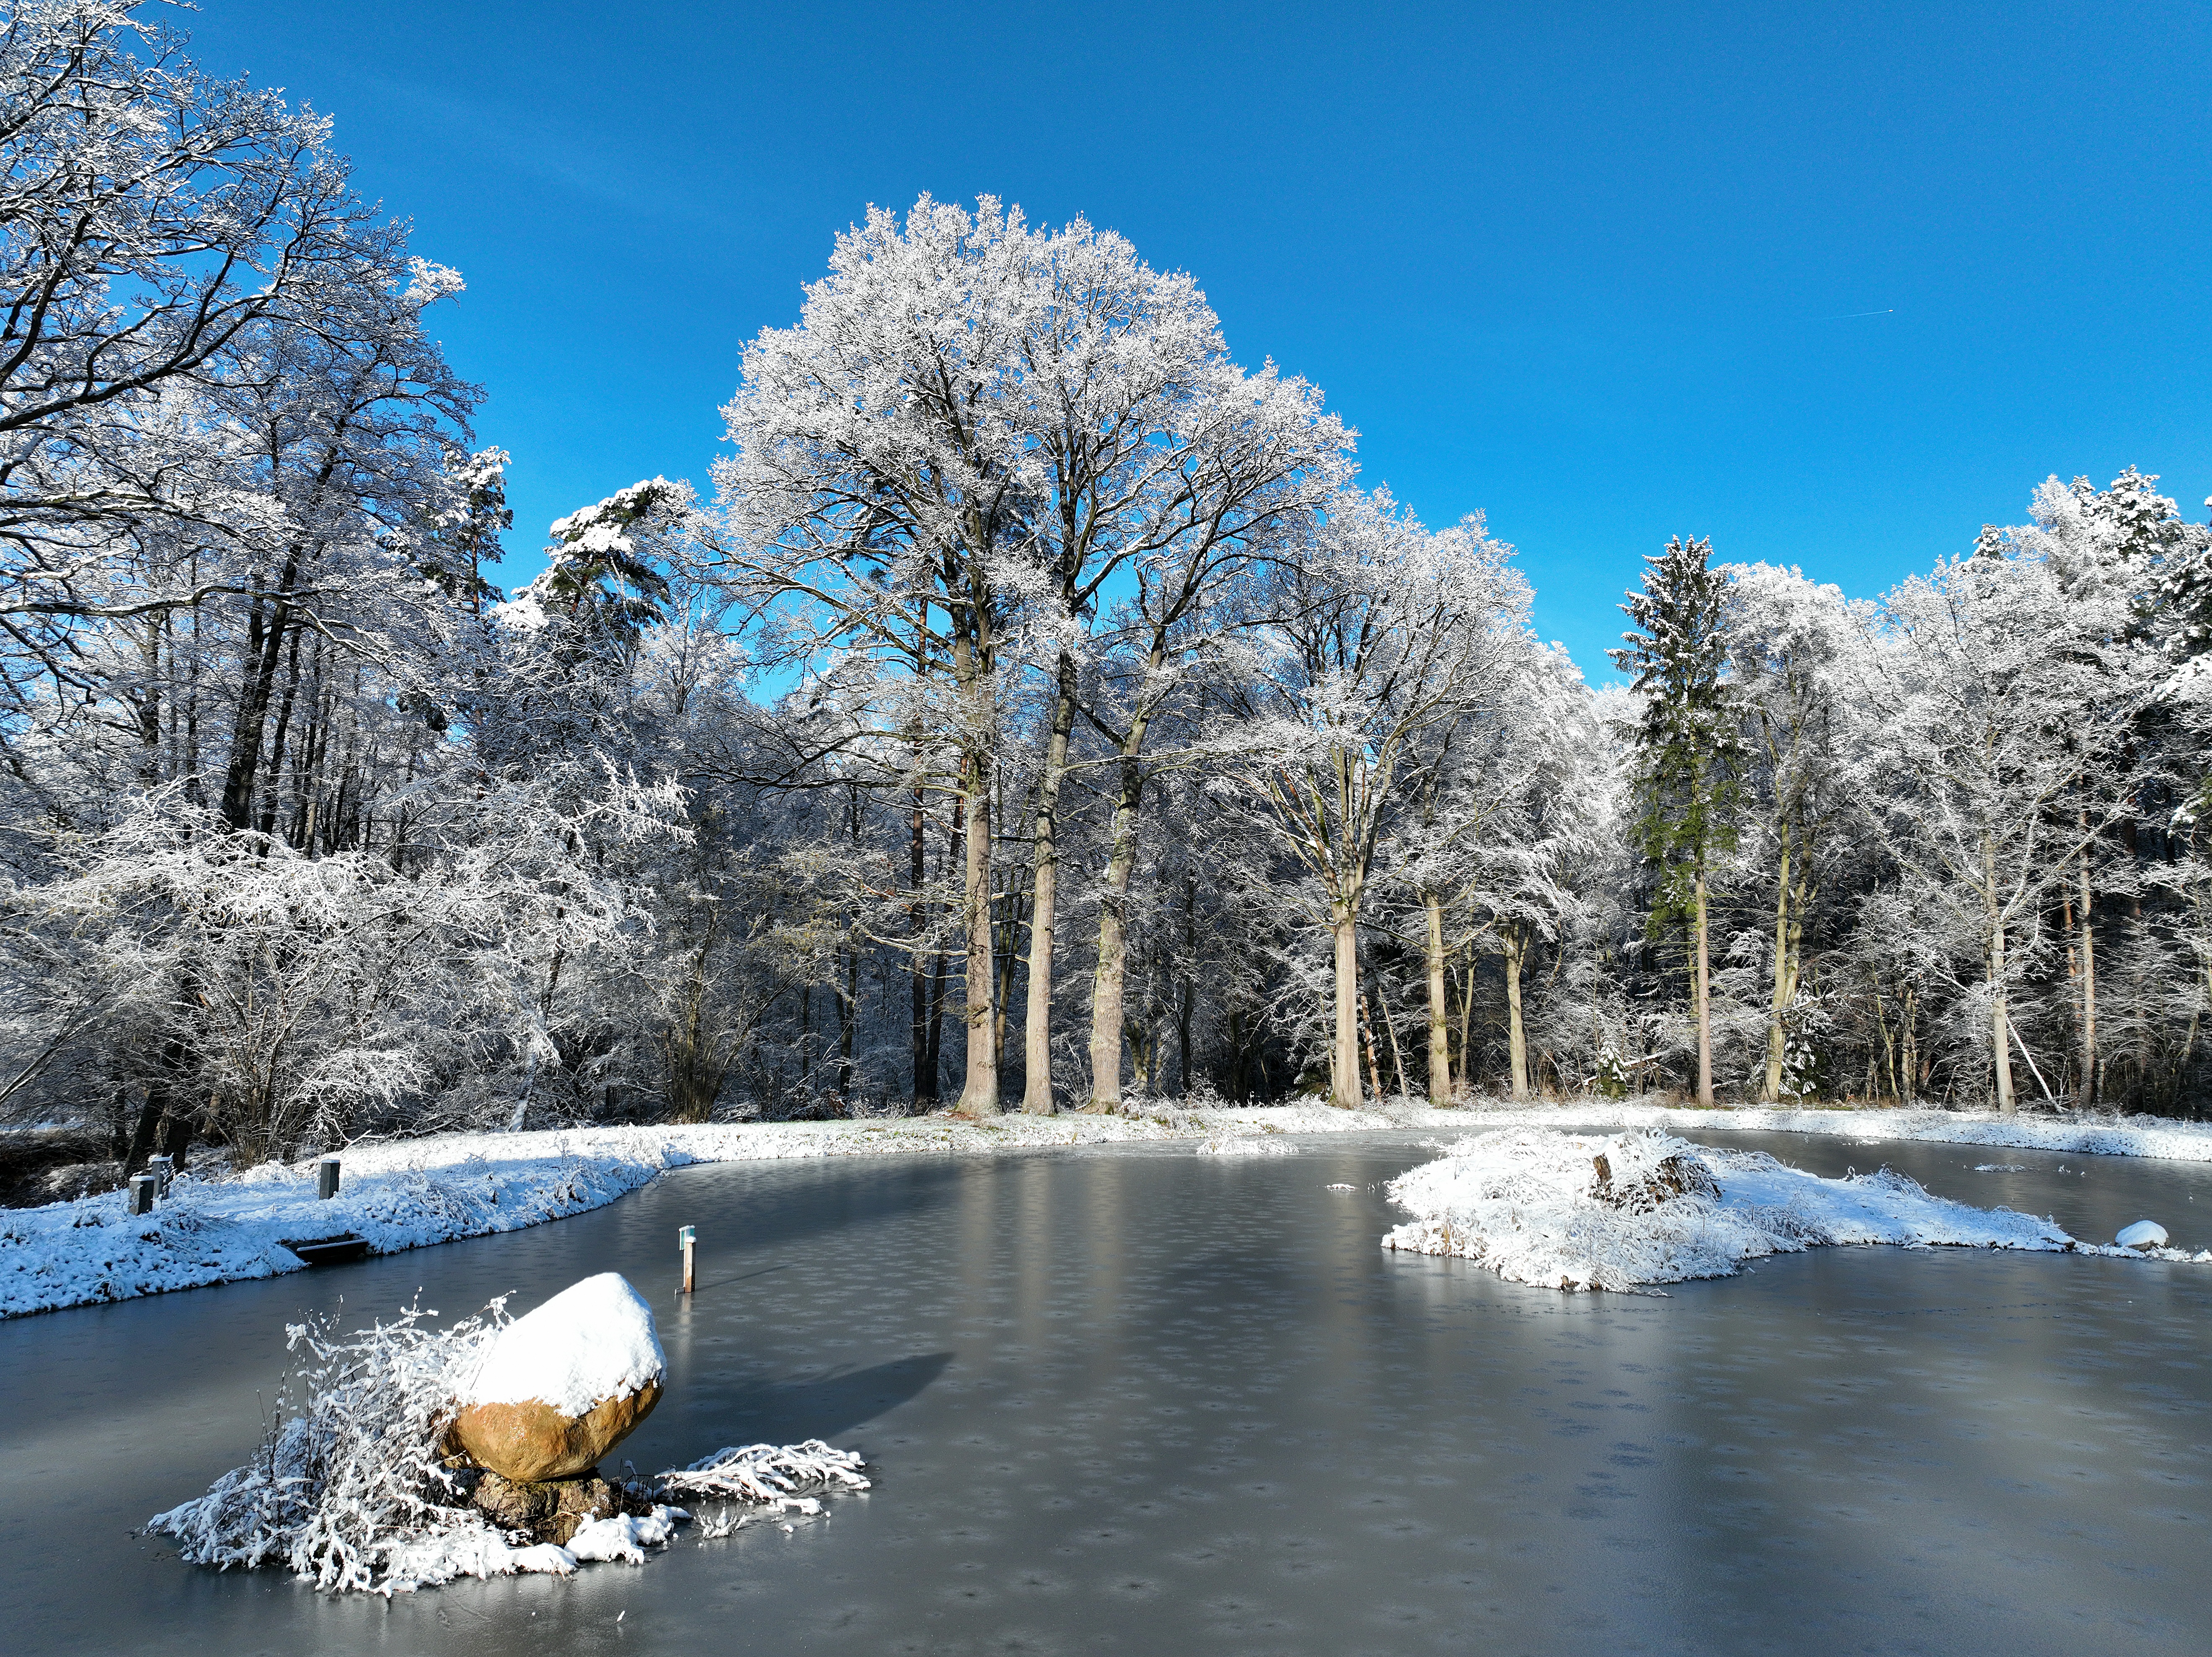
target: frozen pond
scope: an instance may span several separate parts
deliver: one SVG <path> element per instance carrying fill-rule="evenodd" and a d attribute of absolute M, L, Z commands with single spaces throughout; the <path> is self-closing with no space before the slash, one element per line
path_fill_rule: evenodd
<path fill-rule="evenodd" d="M 546 1227 L 309 1274 L 0 1323 L 0 1622 L 10 1652 L 267 1653 L 1237 1653 L 2194 1652 L 2212 1645 L 2203 1574 L 2212 1533 L 2212 1268 L 2035 1255 L 1827 1249 L 1654 1299 L 1565 1295 L 1504 1284 L 1459 1261 L 1385 1254 L 1382 1180 L 1430 1155 L 1401 1135 L 1311 1141 L 1297 1158 L 1201 1158 L 1188 1144 L 1002 1157 L 726 1165 L 683 1171 L 605 1211 Z M 643 1568 L 457 1585 L 393 1602 L 324 1599 L 279 1576 L 197 1571 L 130 1529 L 247 1457 L 290 1318 L 343 1296 L 356 1321 L 410 1296 L 454 1314 L 511 1290 L 523 1309 L 580 1276 L 620 1269 L 653 1299 L 672 1367 L 669 1397 L 622 1453 L 659 1468 L 731 1443 L 822 1435 L 866 1453 L 877 1488 L 788 1533 L 763 1524 L 703 1546 L 687 1534 Z M 2094 1241 L 2148 1215 L 2186 1247 L 2212 1246 L 2212 1168 L 1958 1147 L 1716 1134 L 1826 1174 L 1889 1162 L 1945 1195 L 2045 1212 Z M 700 1293 L 676 1304 L 675 1227 L 700 1227 Z"/>

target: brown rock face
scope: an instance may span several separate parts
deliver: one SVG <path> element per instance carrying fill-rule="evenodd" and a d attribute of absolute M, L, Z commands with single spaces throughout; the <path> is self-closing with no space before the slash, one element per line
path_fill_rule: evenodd
<path fill-rule="evenodd" d="M 462 1408 L 449 1433 L 449 1446 L 477 1466 L 520 1485 L 574 1478 L 592 1471 L 604 1456 L 652 1411 L 662 1391 L 659 1383 L 652 1381 L 631 1394 L 602 1400 L 580 1417 L 568 1417 L 542 1401 L 475 1404 Z"/>
<path fill-rule="evenodd" d="M 511 1482 L 489 1472 L 479 1480 L 471 1498 L 471 1503 L 505 1531 L 528 1534 L 532 1540 L 565 1545 L 585 1522 L 624 1513 L 643 1514 L 650 1511 L 650 1503 L 599 1478 L 526 1484 Z"/>

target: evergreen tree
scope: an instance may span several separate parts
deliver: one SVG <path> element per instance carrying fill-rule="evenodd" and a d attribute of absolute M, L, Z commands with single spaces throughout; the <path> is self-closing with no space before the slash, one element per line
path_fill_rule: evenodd
<path fill-rule="evenodd" d="M 1711 541 L 1674 537 L 1656 557 L 1648 558 L 1642 592 L 1632 592 L 1623 607 L 1638 629 L 1623 634 L 1626 647 L 1607 652 L 1628 673 L 1641 708 L 1635 731 L 1632 840 L 1658 875 L 1650 922 L 1654 933 L 1677 921 L 1687 927 L 1692 1015 L 1698 1049 L 1697 1099 L 1701 1105 L 1713 1103 L 1708 892 L 1711 865 L 1735 846 L 1741 743 L 1723 671 L 1728 656 L 1723 611 L 1728 583 L 1723 574 L 1709 567 Z"/>

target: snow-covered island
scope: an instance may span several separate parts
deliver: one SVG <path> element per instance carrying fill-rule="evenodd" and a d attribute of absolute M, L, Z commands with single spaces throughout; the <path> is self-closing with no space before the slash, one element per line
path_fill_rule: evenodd
<path fill-rule="evenodd" d="M 2003 1209 L 1985 1210 L 1932 1196 L 1915 1181 L 1888 1169 L 1829 1180 L 1788 1166 L 1766 1153 L 1702 1147 L 1653 1129 L 1594 1137 L 1517 1127 L 1468 1138 L 1390 1183 L 1390 1197 L 1415 1217 L 1384 1236 L 1385 1248 L 1468 1259 L 1511 1281 L 1568 1290 L 1647 1290 L 1656 1284 L 1734 1275 L 1747 1259 L 1820 1247 L 1883 1245 L 2081 1252 L 2212 1263 L 2212 1254 L 2163 1248 L 2166 1233 L 2153 1225 L 2136 1247 L 2082 1243 L 2051 1222 Z"/>

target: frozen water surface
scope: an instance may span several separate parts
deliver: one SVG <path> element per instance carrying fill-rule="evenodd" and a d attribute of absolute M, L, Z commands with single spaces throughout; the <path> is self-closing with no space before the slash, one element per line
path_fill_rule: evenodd
<path fill-rule="evenodd" d="M 1672 1286 L 1667 1300 L 1564 1294 L 1509 1284 L 1463 1261 L 1385 1253 L 1382 1181 L 1431 1155 L 1402 1135 L 1307 1142 L 1296 1158 L 1200 1158 L 1186 1145 L 1010 1156 L 714 1166 L 681 1171 L 612 1207 L 550 1226 L 337 1269 L 0 1323 L 0 1620 L 9 1651 L 185 1653 L 950 1652 L 2198 1652 L 2212 1642 L 2203 1575 L 2212 1506 L 2212 1268 L 2053 1256 L 1837 1248 L 1764 1261 L 1739 1278 Z M 652 1296 L 670 1367 L 668 1396 L 623 1451 L 646 1468 L 681 1464 L 725 1443 L 822 1437 L 866 1452 L 877 1486 L 788 1533 L 772 1524 L 573 1578 L 465 1582 L 395 1602 L 325 1599 L 280 1576 L 196 1571 L 131 1527 L 246 1459 L 281 1359 L 283 1323 L 312 1305 L 366 1318 L 412 1293 L 455 1314 L 511 1290 L 519 1312 L 589 1273 L 612 1270 Z M 2212 1244 L 2212 1168 L 2007 1150 L 2020 1172 L 1976 1173 L 1983 1148 L 1724 1134 L 1825 1174 L 1889 1163 L 1946 1196 L 2033 1210 L 2096 1241 L 2145 1217 L 2191 1249 Z M 700 1227 L 700 1293 L 677 1302 L 675 1227 Z"/>

